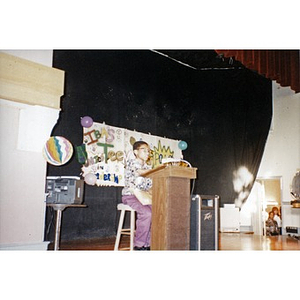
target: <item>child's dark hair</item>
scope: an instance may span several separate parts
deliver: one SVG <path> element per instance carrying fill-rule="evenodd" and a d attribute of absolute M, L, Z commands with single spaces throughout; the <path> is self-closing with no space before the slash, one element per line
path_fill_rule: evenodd
<path fill-rule="evenodd" d="M 143 145 L 147 145 L 148 147 L 148 144 L 146 142 L 142 141 L 136 141 L 133 145 L 133 150 L 137 150 Z"/>

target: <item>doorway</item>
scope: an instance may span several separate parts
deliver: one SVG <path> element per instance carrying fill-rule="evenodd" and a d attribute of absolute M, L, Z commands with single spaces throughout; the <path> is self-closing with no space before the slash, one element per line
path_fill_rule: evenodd
<path fill-rule="evenodd" d="M 257 200 L 259 204 L 261 216 L 256 217 L 261 220 L 258 221 L 260 225 L 259 232 L 260 235 L 266 235 L 265 221 L 267 220 L 269 212 L 271 211 L 273 207 L 277 207 L 281 215 L 282 190 L 282 176 L 275 176 L 273 177 L 261 178 L 257 178 L 256 181 L 260 187 L 261 191 L 258 195 L 259 196 Z"/>
<path fill-rule="evenodd" d="M 240 219 L 241 231 L 250 231 L 257 235 L 265 235 L 266 231 L 265 224 L 268 217 L 269 211 L 271 211 L 274 206 L 278 207 L 279 212 L 281 212 L 282 192 L 282 176 L 275 176 L 273 177 L 258 177 L 255 181 L 250 194 L 247 200 L 241 208 L 240 213 Z"/>

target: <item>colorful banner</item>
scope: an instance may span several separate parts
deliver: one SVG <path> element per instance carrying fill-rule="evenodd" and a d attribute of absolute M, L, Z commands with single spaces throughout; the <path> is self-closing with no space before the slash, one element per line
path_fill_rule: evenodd
<path fill-rule="evenodd" d="M 124 169 L 125 163 L 128 158 L 134 158 L 132 147 L 135 141 L 139 141 L 142 140 L 148 143 L 151 149 L 151 155 L 148 163 L 154 168 L 162 163 L 162 159 L 169 158 L 182 159 L 182 152 L 178 145 L 179 141 L 160 137 L 111 126 L 104 123 L 98 123 L 94 122 L 90 128 L 83 127 L 83 145 L 84 143 L 87 157 L 86 161 L 82 168 L 83 176 L 87 178 L 91 177 L 95 178 L 94 182 L 89 183 L 99 186 L 124 186 Z"/>

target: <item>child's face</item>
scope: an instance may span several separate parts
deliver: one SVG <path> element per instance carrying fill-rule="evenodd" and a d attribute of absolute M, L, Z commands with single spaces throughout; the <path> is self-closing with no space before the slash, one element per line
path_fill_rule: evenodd
<path fill-rule="evenodd" d="M 150 150 L 149 146 L 145 144 L 146 145 L 140 145 L 142 146 L 138 149 L 134 151 L 135 154 L 138 159 L 140 159 L 145 162 L 148 160 L 150 154 Z"/>

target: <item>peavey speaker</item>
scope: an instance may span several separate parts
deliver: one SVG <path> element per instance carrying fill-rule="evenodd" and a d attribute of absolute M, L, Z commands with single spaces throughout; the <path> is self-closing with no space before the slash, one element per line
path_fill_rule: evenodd
<path fill-rule="evenodd" d="M 219 244 L 219 221 L 218 212 L 219 200 L 219 196 L 215 195 L 192 195 L 191 200 L 191 211 L 190 218 L 191 222 L 190 227 L 190 250 L 218 250 Z"/>

